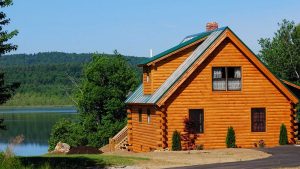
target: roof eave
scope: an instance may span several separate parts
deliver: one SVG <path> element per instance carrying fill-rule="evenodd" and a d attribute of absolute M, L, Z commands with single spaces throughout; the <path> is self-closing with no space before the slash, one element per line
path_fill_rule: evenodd
<path fill-rule="evenodd" d="M 137 105 L 148 106 L 152 106 L 157 104 L 154 103 L 124 103 L 129 106 L 132 105 Z"/>

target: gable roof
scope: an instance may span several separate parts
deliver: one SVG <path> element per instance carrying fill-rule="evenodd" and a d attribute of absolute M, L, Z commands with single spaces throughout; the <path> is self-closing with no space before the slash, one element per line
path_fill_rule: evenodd
<path fill-rule="evenodd" d="M 226 37 L 230 38 L 233 42 L 237 44 L 245 54 L 266 76 L 271 82 L 291 100 L 295 103 L 298 103 L 298 98 L 276 77 L 270 72 L 267 68 L 256 56 L 231 30 L 227 26 L 223 29 L 218 29 L 211 32 L 208 36 L 182 64 L 176 69 L 158 89 L 151 95 L 143 95 L 142 84 L 125 102 L 129 104 L 135 103 L 144 104 L 156 104 L 160 107 L 172 94 L 191 74 L 209 55 Z"/>
<path fill-rule="evenodd" d="M 223 27 L 212 31 L 209 31 L 196 34 L 185 37 L 183 41 L 177 45 L 169 49 L 154 56 L 139 64 L 139 66 L 140 66 L 144 65 L 149 64 L 163 57 L 176 51 L 192 44 L 197 41 L 207 37 L 212 33 L 216 31 L 223 30 L 224 30 L 228 27 Z"/>
<path fill-rule="evenodd" d="M 144 95 L 143 92 L 143 87 L 141 84 L 135 91 L 135 92 L 130 95 L 125 102 L 126 103 L 134 103 L 151 104 L 155 104 L 179 78 L 183 75 L 186 71 L 197 59 L 219 36 L 225 29 L 226 28 L 223 28 L 210 32 L 210 34 L 204 42 L 200 44 L 190 56 L 172 73 L 170 77 L 168 77 L 166 81 L 151 95 Z"/>

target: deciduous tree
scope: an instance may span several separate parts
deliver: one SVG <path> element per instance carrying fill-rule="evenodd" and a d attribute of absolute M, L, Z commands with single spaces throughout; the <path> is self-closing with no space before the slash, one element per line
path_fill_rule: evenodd
<path fill-rule="evenodd" d="M 262 38 L 258 41 L 261 46 L 261 49 L 258 56 L 271 70 L 274 73 L 280 78 L 294 82 L 300 84 L 300 25 L 296 26 L 295 22 L 284 20 L 278 24 L 280 28 L 275 33 L 273 39 L 267 38 Z"/>
<path fill-rule="evenodd" d="M 99 54 L 92 57 L 92 61 L 85 66 L 84 71 L 83 79 L 76 95 L 78 106 L 80 110 L 82 125 L 88 134 L 89 144 L 93 146 L 98 146 L 97 144 L 103 144 L 107 143 L 109 137 L 110 137 L 117 133 L 126 123 L 125 119 L 127 114 L 126 115 L 125 101 L 130 91 L 133 91 L 137 85 L 138 81 L 136 73 L 130 66 L 122 55 L 116 52 L 114 56 L 107 56 Z"/>

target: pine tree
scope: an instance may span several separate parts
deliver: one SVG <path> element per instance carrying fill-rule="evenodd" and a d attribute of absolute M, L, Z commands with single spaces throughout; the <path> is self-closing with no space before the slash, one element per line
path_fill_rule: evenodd
<path fill-rule="evenodd" d="M 285 125 L 283 124 L 281 124 L 280 130 L 279 143 L 280 145 L 284 145 L 288 144 L 287 130 Z"/>
<path fill-rule="evenodd" d="M 180 131 L 179 133 L 176 129 L 173 133 L 172 140 L 172 150 L 175 151 L 180 151 L 182 149 L 181 146 L 181 140 Z"/>
<path fill-rule="evenodd" d="M 235 132 L 232 126 L 231 125 L 228 129 L 226 139 L 226 144 L 227 148 L 235 148 L 236 146 L 235 142 L 236 142 Z"/>
<path fill-rule="evenodd" d="M 18 32 L 17 30 L 10 32 L 3 30 L 3 27 L 8 24 L 10 23 L 10 19 L 6 17 L 6 15 L 2 10 L 0 13 L 0 56 L 2 56 L 4 54 L 17 49 L 17 46 L 7 42 L 19 33 Z M 2 104 L 4 103 L 12 97 L 15 91 L 20 85 L 19 83 L 7 84 L 4 83 L 4 73 L 2 72 L 0 72 L 0 104 Z M 7 7 L 11 5 L 12 5 L 12 0 L 0 0 L 0 7 L 3 8 Z M 3 127 L 3 119 L 0 119 L 0 129 L 5 129 L 5 127 Z"/>

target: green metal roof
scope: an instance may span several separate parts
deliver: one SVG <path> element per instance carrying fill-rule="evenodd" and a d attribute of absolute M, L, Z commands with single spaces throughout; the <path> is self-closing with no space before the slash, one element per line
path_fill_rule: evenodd
<path fill-rule="evenodd" d="M 144 95 L 143 92 L 143 86 L 141 85 L 133 94 L 129 96 L 125 103 L 129 104 L 131 103 L 150 104 L 154 104 L 169 90 L 178 79 L 182 77 L 182 76 L 199 57 L 203 56 L 202 55 L 206 50 L 206 49 L 210 47 L 219 36 L 223 33 L 225 29 L 217 29 L 219 30 L 212 31 L 208 37 L 206 38 L 204 42 L 200 44 L 190 56 L 173 72 L 159 88 L 151 95 Z"/>
<path fill-rule="evenodd" d="M 187 58 L 171 75 L 153 94 L 149 95 L 143 95 L 143 87 L 141 84 L 138 88 L 132 95 L 128 97 L 125 103 L 136 103 L 151 104 L 155 104 L 169 89 L 185 72 L 195 61 L 199 56 L 200 58 L 203 53 L 225 29 L 229 29 L 239 40 L 245 46 L 246 46 L 253 55 L 268 69 L 267 65 L 262 62 L 246 44 L 232 31 L 228 27 L 224 27 L 210 32 L 206 32 L 188 36 L 178 45 L 155 56 L 151 58 L 142 64 L 149 63 L 172 52 L 190 44 L 204 37 L 208 37 L 203 43 L 199 45 L 192 55 Z M 293 95 L 299 99 L 300 95 L 300 92 L 293 89 L 289 87 L 278 78 L 275 74 L 270 71 Z"/>
<path fill-rule="evenodd" d="M 186 37 L 181 43 L 163 52 L 156 55 L 141 63 L 140 65 L 144 65 L 156 60 L 164 56 L 173 52 L 186 46 L 191 44 L 196 41 L 206 37 L 210 35 L 213 32 L 221 30 L 224 30 L 228 27 L 223 27 L 215 30 L 211 31 L 204 32 L 192 35 Z M 185 42 L 185 39 L 189 39 L 190 40 L 186 40 Z M 188 38 L 192 38 L 190 39 Z"/>

